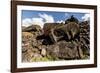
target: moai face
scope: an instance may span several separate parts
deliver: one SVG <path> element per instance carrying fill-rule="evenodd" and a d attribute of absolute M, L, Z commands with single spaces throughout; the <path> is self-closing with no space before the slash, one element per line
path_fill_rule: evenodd
<path fill-rule="evenodd" d="M 67 38 L 67 40 L 70 40 L 74 38 L 79 32 L 79 25 L 76 23 L 72 22 L 61 26 L 56 26 L 56 27 L 51 29 L 50 31 L 51 31 L 49 34 L 50 37 L 53 42 L 57 42 L 59 40 L 63 38 Z"/>

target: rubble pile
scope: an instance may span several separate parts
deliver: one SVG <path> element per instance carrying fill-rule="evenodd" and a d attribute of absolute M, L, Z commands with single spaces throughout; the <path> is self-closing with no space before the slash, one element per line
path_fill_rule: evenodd
<path fill-rule="evenodd" d="M 45 23 L 43 29 L 38 25 L 30 25 L 32 26 L 22 28 L 22 62 L 30 62 L 47 61 L 52 61 L 63 60 L 67 60 L 84 59 L 89 59 L 90 55 L 90 40 L 89 42 L 90 38 L 90 28 L 89 24 L 90 25 L 89 21 L 86 21 L 80 22 L 75 18 L 72 15 L 72 17 L 66 20 L 64 25 L 64 23 Z"/>

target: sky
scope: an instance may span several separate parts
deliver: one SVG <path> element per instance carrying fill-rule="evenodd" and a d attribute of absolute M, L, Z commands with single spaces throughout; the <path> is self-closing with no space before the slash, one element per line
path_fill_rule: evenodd
<path fill-rule="evenodd" d="M 78 19 L 80 21 L 84 21 L 89 20 L 90 15 L 86 13 L 82 13 L 68 12 L 61 12 L 47 11 L 42 11 L 28 10 L 22 10 L 22 17 L 21 15 L 22 22 L 22 26 L 26 26 L 27 27 L 31 25 L 40 25 L 42 29 L 45 22 L 46 23 L 59 23 L 63 22 L 67 19 L 70 18 L 71 14 L 72 15 Z"/>

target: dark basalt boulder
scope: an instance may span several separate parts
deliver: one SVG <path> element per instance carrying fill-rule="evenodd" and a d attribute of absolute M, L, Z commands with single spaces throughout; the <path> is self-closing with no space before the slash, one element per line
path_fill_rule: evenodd
<path fill-rule="evenodd" d="M 85 22 L 81 22 L 80 25 L 80 33 L 79 37 L 80 35 L 80 40 L 81 44 L 80 44 L 83 51 L 83 54 L 86 55 L 90 56 L 90 28 L 89 21 L 83 21 Z"/>
<path fill-rule="evenodd" d="M 81 47 L 80 49 L 78 43 L 77 45 L 74 43 L 63 41 L 61 41 L 53 45 L 48 47 L 47 52 L 54 57 L 57 57 L 61 59 L 79 59 L 83 58 L 83 53 Z"/>
<path fill-rule="evenodd" d="M 28 27 L 22 27 L 22 62 L 29 62 L 46 61 L 52 61 L 63 60 L 67 60 L 84 59 L 89 59 L 90 55 L 90 26 L 88 21 L 81 22 L 79 23 L 76 18 L 72 16 L 72 17 L 65 21 L 66 24 L 62 23 L 45 23 L 43 29 L 38 25 L 32 25 Z"/>

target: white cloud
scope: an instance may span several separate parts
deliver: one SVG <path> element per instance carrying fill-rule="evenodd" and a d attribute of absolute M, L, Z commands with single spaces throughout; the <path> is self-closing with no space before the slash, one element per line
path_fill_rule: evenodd
<path fill-rule="evenodd" d="M 42 18 L 25 18 L 27 19 L 23 19 L 22 24 L 22 26 L 29 27 L 27 26 L 34 25 L 39 25 L 42 29 L 44 24 L 44 23 Z"/>
<path fill-rule="evenodd" d="M 58 21 L 56 22 L 58 23 L 66 23 L 62 20 Z"/>
<path fill-rule="evenodd" d="M 25 18 L 27 19 L 23 19 L 22 22 L 22 26 L 27 26 L 25 27 L 32 25 L 32 20 L 29 18 Z"/>
<path fill-rule="evenodd" d="M 32 22 L 34 25 L 38 25 L 42 27 L 40 28 L 43 28 L 44 23 L 42 18 L 32 18 Z"/>
<path fill-rule="evenodd" d="M 53 16 L 45 14 L 38 14 L 39 17 L 37 18 L 33 17 L 35 18 L 27 18 L 22 20 L 22 26 L 26 26 L 27 27 L 31 25 L 40 25 L 42 29 L 45 22 L 46 23 L 54 23 L 54 19 Z"/>
<path fill-rule="evenodd" d="M 43 18 L 45 23 L 50 23 L 48 22 L 53 23 L 54 21 L 54 20 L 53 16 L 49 15 L 48 15 L 44 13 L 45 14 L 39 14 L 40 18 Z"/>
<path fill-rule="evenodd" d="M 82 18 L 83 21 L 88 21 L 90 18 L 90 14 L 85 14 Z"/>

